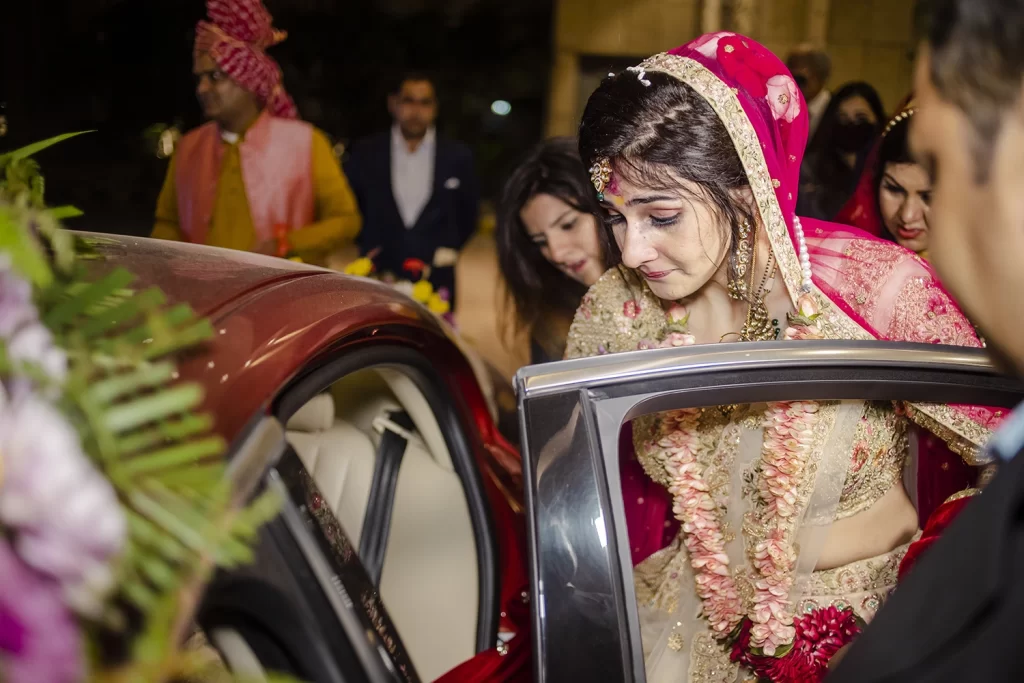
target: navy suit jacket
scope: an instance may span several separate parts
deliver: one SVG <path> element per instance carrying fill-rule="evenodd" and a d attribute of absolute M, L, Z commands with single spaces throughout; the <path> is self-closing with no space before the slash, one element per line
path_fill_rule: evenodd
<path fill-rule="evenodd" d="M 358 239 L 358 245 L 363 256 L 377 247 L 381 251 L 375 261 L 379 269 L 400 273 L 405 259 L 416 258 L 432 265 L 435 250 L 444 247 L 460 250 L 476 229 L 479 207 L 479 192 L 471 152 L 464 144 L 438 137 L 435 146 L 433 193 L 416 223 L 410 230 L 405 227 L 393 195 L 391 176 L 391 130 L 357 142 L 353 145 L 344 169 L 356 197 L 363 220 L 363 227 Z M 435 287 L 450 286 L 454 297 L 454 268 L 435 268 L 431 278 Z"/>

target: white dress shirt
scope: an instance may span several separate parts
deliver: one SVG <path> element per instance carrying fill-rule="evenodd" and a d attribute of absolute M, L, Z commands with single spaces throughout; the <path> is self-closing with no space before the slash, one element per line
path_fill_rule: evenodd
<path fill-rule="evenodd" d="M 408 145 L 399 128 L 396 124 L 392 129 L 391 160 L 391 181 L 393 194 L 397 207 L 406 229 L 412 229 L 432 196 L 434 177 L 436 138 L 435 128 L 430 128 L 415 151 L 410 151 Z"/>
<path fill-rule="evenodd" d="M 831 94 L 827 89 L 822 89 L 816 97 L 808 103 L 809 129 L 808 140 L 814 135 L 831 100 Z"/>

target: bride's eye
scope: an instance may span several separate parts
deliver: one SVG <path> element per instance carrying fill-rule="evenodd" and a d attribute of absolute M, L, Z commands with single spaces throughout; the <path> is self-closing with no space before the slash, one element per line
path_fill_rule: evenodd
<path fill-rule="evenodd" d="M 673 225 L 677 223 L 679 218 L 679 214 L 675 214 L 670 216 L 650 216 L 650 221 L 653 226 L 660 227 L 665 227 Z"/>

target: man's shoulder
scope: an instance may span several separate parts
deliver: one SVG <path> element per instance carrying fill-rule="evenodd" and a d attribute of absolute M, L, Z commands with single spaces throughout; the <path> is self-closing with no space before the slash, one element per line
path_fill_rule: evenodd
<path fill-rule="evenodd" d="M 390 151 L 390 132 L 379 132 L 357 139 L 352 142 L 348 151 L 348 155 L 350 159 L 360 159 L 365 157 L 378 158 L 382 154 L 382 150 Z"/>
<path fill-rule="evenodd" d="M 275 117 L 270 117 L 269 122 L 271 126 L 279 131 L 286 131 L 294 133 L 308 134 L 312 136 L 318 133 L 323 134 L 310 123 L 299 119 L 290 119 Z"/>
<path fill-rule="evenodd" d="M 214 121 L 209 121 L 190 130 L 182 136 L 181 141 L 193 141 L 211 133 L 211 131 L 216 131 L 217 125 Z"/>
<path fill-rule="evenodd" d="M 352 144 L 353 151 L 378 147 L 382 145 L 390 145 L 391 134 L 390 131 L 381 131 L 356 139 Z"/>

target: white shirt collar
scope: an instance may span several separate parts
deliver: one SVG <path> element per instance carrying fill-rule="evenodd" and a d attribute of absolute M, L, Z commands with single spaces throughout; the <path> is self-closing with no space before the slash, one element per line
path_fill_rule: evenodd
<path fill-rule="evenodd" d="M 809 110 L 814 114 L 818 115 L 822 114 L 827 107 L 831 99 L 831 92 L 826 89 L 822 89 L 808 104 Z"/>
<path fill-rule="evenodd" d="M 398 124 L 394 124 L 392 128 L 392 147 L 397 151 L 405 155 L 413 155 L 418 154 L 423 151 L 433 150 L 436 140 L 436 129 L 432 125 L 426 132 L 423 139 L 415 152 L 411 152 Z"/>

